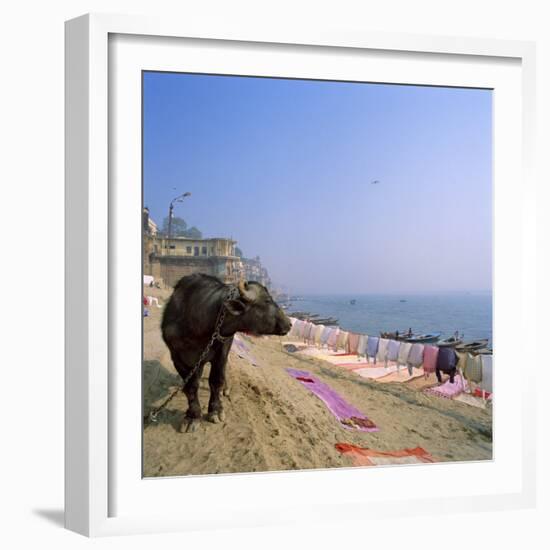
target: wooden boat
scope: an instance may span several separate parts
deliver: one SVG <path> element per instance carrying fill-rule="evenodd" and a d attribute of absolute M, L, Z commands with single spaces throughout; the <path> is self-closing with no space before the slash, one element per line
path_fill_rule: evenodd
<path fill-rule="evenodd" d="M 327 325 L 337 325 L 339 320 L 332 317 L 327 317 L 329 318 L 312 319 L 311 322 L 317 325 L 322 324 L 326 326 Z"/>
<path fill-rule="evenodd" d="M 461 344 L 456 346 L 456 351 L 461 352 L 467 352 L 480 350 L 488 347 L 488 339 L 481 339 L 474 341 Z"/>
<path fill-rule="evenodd" d="M 314 322 L 312 321 L 316 318 L 319 317 L 319 314 L 312 314 L 308 312 L 290 312 L 290 314 L 300 320 L 310 321 Z"/>
<path fill-rule="evenodd" d="M 432 343 L 437 341 L 441 335 L 441 333 L 430 333 L 426 334 L 416 334 L 410 337 L 407 337 L 403 340 L 409 343 Z"/>
<path fill-rule="evenodd" d="M 449 337 L 449 338 L 437 341 L 437 346 L 439 347 L 454 347 L 463 343 L 463 340 L 459 337 L 453 336 Z"/>
<path fill-rule="evenodd" d="M 414 337 L 418 336 L 418 333 L 413 333 L 411 329 L 404 331 L 398 331 L 394 333 L 386 333 L 388 334 L 392 334 L 391 338 L 400 341 L 406 341 L 410 338 L 414 338 Z"/>

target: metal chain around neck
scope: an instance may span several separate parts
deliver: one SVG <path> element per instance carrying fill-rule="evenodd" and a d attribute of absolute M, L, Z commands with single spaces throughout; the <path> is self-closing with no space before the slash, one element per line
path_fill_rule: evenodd
<path fill-rule="evenodd" d="M 183 380 L 181 386 L 172 391 L 169 397 L 159 406 L 151 410 L 148 415 L 144 417 L 144 422 L 156 422 L 158 419 L 158 415 L 171 401 L 180 391 L 183 391 L 186 385 L 207 357 L 216 341 L 223 343 L 233 337 L 233 335 L 226 336 L 222 336 L 220 332 L 227 310 L 226 306 L 227 302 L 238 297 L 240 293 L 237 287 L 231 286 L 227 295 L 224 299 L 220 308 L 216 321 L 213 332 L 206 346 L 194 366 Z"/>

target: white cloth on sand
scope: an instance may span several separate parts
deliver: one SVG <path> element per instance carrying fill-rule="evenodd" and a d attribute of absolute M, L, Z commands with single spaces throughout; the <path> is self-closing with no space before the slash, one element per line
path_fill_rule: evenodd
<path fill-rule="evenodd" d="M 379 343 L 376 359 L 377 361 L 382 363 L 386 361 L 387 360 L 388 350 L 389 340 L 384 338 L 380 338 Z"/>
<path fill-rule="evenodd" d="M 397 365 L 393 365 L 388 367 L 369 367 L 357 369 L 353 371 L 356 374 L 365 378 L 375 379 L 383 377 L 397 371 Z"/>
<path fill-rule="evenodd" d="M 357 355 L 361 356 L 365 356 L 366 354 L 368 339 L 368 335 L 364 335 L 362 333 L 359 337 L 358 347 L 357 351 Z"/>
<path fill-rule="evenodd" d="M 481 355 L 482 373 L 482 379 L 478 386 L 482 389 L 487 392 L 493 392 L 493 355 Z"/>
<path fill-rule="evenodd" d="M 409 354 L 412 348 L 412 343 L 402 342 L 401 343 L 399 350 L 398 359 L 397 361 L 399 366 L 407 366 Z"/>

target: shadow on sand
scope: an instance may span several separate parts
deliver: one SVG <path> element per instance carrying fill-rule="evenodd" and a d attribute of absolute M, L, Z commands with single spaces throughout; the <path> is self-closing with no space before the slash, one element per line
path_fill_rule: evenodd
<path fill-rule="evenodd" d="M 154 407 L 160 405 L 171 393 L 177 387 L 181 387 L 182 380 L 180 376 L 168 370 L 157 360 L 143 361 L 143 411 L 145 416 Z M 145 427 L 150 428 L 160 424 L 169 424 L 178 432 L 184 419 L 184 414 L 187 407 L 187 402 L 185 397 L 182 393 L 178 393 L 165 409 L 160 412 L 157 417 L 157 421 L 153 423 L 146 423 Z M 182 406 L 182 398 L 184 403 Z"/>

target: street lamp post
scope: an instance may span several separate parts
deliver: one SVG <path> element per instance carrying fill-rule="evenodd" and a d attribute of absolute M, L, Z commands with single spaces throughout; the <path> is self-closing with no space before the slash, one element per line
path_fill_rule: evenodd
<path fill-rule="evenodd" d="M 171 201 L 169 206 L 168 229 L 168 251 L 170 251 L 170 241 L 172 237 L 172 223 L 174 204 L 176 202 L 183 202 L 184 198 L 191 196 L 191 192 L 186 192 L 178 196 Z"/>

